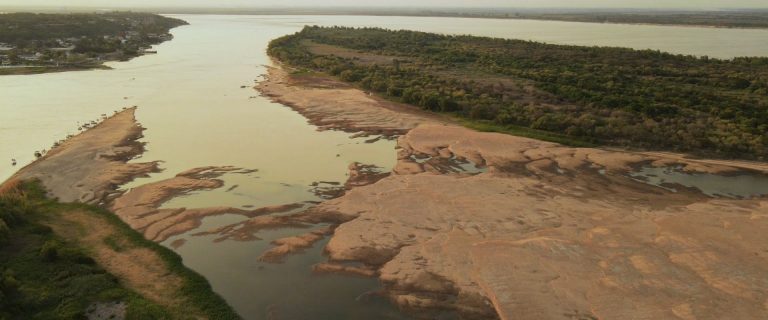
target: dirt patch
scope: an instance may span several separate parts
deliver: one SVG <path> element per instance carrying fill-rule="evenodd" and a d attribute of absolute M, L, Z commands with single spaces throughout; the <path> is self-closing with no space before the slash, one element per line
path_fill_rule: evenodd
<path fill-rule="evenodd" d="M 336 46 L 318 43 L 310 40 L 303 40 L 301 44 L 308 47 L 310 52 L 319 55 L 332 55 L 343 58 L 351 59 L 366 65 L 372 65 L 376 64 L 383 65 L 392 65 L 394 60 L 403 61 L 409 61 L 408 57 L 389 56 L 385 55 L 373 54 Z"/>
<path fill-rule="evenodd" d="M 120 278 L 124 285 L 156 303 L 175 311 L 174 314 L 188 314 L 193 317 L 201 318 L 200 313 L 187 303 L 180 292 L 184 280 L 170 272 L 166 264 L 158 254 L 147 248 L 133 246 L 131 240 L 126 237 L 104 218 L 89 212 L 78 210 L 57 213 L 48 225 L 58 234 L 69 241 L 75 242 L 90 251 L 95 261 L 110 273 Z"/>

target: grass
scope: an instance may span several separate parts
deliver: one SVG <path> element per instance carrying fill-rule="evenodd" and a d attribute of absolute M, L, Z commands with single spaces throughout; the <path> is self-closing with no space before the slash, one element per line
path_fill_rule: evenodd
<path fill-rule="evenodd" d="M 493 132 L 506 134 L 557 143 L 568 146 L 575 147 L 595 147 L 599 145 L 593 142 L 555 133 L 538 130 L 520 126 L 507 126 L 496 124 L 490 121 L 482 120 L 473 120 L 453 115 L 453 120 L 465 127 L 483 132 Z"/>
<path fill-rule="evenodd" d="M 228 304 L 213 291 L 205 278 L 184 266 L 180 257 L 172 251 L 154 242 L 147 240 L 112 213 L 102 208 L 82 204 L 62 203 L 46 198 L 44 191 L 38 182 L 16 182 L 0 191 L 0 221 L 8 227 L 0 231 L 0 319 L 60 319 L 83 318 L 88 307 L 97 302 L 123 301 L 127 304 L 127 319 L 170 319 L 191 318 L 190 314 L 157 304 L 122 286 L 119 279 L 105 271 L 90 256 L 89 248 L 80 247 L 77 243 L 68 242 L 54 233 L 43 221 L 50 222 L 58 214 L 79 210 L 103 218 L 118 231 L 118 235 L 104 239 L 106 245 L 120 253 L 126 246 L 150 249 L 161 258 L 169 272 L 184 280 L 179 294 L 191 306 L 201 311 L 203 316 L 210 319 L 236 319 L 240 318 Z"/>
<path fill-rule="evenodd" d="M 105 271 L 89 257 L 86 250 L 57 236 L 50 228 L 42 224 L 40 220 L 45 218 L 45 207 L 38 201 L 43 193 L 37 184 L 15 184 L 15 186 L 3 191 L 0 197 L 0 209 L 3 223 L 7 225 L 0 244 L 0 319 L 70 319 L 83 318 L 88 307 L 94 303 L 101 302 L 124 301 L 130 310 L 142 310 L 140 314 L 135 312 L 130 314 L 132 319 L 139 319 L 144 315 L 155 319 L 170 318 L 164 309 L 134 292 L 121 286 L 118 279 Z"/>

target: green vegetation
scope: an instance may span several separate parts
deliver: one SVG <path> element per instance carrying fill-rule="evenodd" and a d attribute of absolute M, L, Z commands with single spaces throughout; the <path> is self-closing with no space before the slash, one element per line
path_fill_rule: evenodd
<path fill-rule="evenodd" d="M 523 14 L 513 15 L 514 18 L 523 19 L 555 20 L 581 22 L 616 23 L 643 24 L 676 25 L 707 26 L 738 28 L 768 28 L 768 11 L 757 11 L 731 11 L 709 12 L 648 12 L 580 13 Z"/>
<path fill-rule="evenodd" d="M 0 15 L 0 42 L 21 46 L 35 42 L 53 41 L 73 37 L 90 39 L 118 36 L 132 32 L 145 36 L 152 34 L 160 35 L 165 34 L 172 28 L 187 24 L 182 20 L 146 13 L 118 12 L 105 13 L 49 14 L 23 13 L 9 13 Z"/>
<path fill-rule="evenodd" d="M 581 22 L 605 23 L 644 24 L 669 25 L 708 26 L 734 28 L 768 28 L 768 10 L 710 11 L 583 11 L 533 10 L 519 10 L 511 9 L 503 10 L 472 9 L 458 10 L 451 11 L 424 11 L 410 14 L 413 15 L 467 17 L 480 18 L 529 19 Z"/>
<path fill-rule="evenodd" d="M 47 72 L 54 68 L 70 68 L 77 66 L 96 66 L 107 60 L 123 60 L 140 55 L 152 45 L 172 39 L 168 30 L 187 23 L 182 20 L 144 13 L 118 12 L 108 13 L 50 14 L 16 13 L 0 14 L 0 63 L 4 66 L 28 66 L 47 67 L 43 69 L 31 69 L 26 71 Z"/>
<path fill-rule="evenodd" d="M 116 247 L 147 248 L 161 257 L 170 273 L 184 279 L 179 295 L 209 319 L 239 319 L 237 315 L 219 296 L 214 293 L 204 278 L 183 266 L 180 257 L 168 249 L 145 239 L 110 212 L 96 207 L 80 204 L 63 204 L 46 198 L 44 191 L 38 182 L 26 182 L 19 184 L 8 183 L 0 193 L 0 319 L 84 319 L 88 309 L 96 303 L 123 302 L 126 306 L 126 319 L 178 319 L 194 317 L 194 311 L 182 305 L 171 308 L 154 303 L 122 285 L 122 280 L 109 273 L 95 262 L 93 252 L 94 248 L 84 247 L 80 242 L 68 240 L 53 231 L 48 225 L 55 223 L 60 226 L 67 223 L 59 215 L 75 211 L 82 212 L 101 221 L 108 221 L 109 226 L 120 231 L 116 235 L 108 237 L 105 241 Z M 79 225 L 66 226 L 74 228 Z"/>
<path fill-rule="evenodd" d="M 372 28 L 315 27 L 304 27 L 301 32 L 273 40 L 268 49 L 270 55 L 292 66 L 327 73 L 366 89 L 431 111 L 453 113 L 462 118 L 501 128 L 528 128 L 527 132 L 554 134 L 546 140 L 565 140 L 651 149 L 675 150 L 721 156 L 763 159 L 768 155 L 768 58 L 740 58 L 725 60 L 671 54 L 651 50 L 553 45 L 527 41 L 465 36 L 450 36 L 408 31 L 394 31 Z"/>
<path fill-rule="evenodd" d="M 0 319 L 64 319 L 83 318 L 88 307 L 95 302 L 125 301 L 129 310 L 143 310 L 142 314 L 157 318 L 167 318 L 168 314 L 162 308 L 120 285 L 117 279 L 102 269 L 90 258 L 85 250 L 56 236 L 50 228 L 40 223 L 45 205 L 34 199 L 40 199 L 42 192 L 36 185 L 25 185 L 24 191 L 16 190 L 0 194 L 0 239 L 0 250 Z"/>
<path fill-rule="evenodd" d="M 409 8 L 405 7 L 395 8 L 382 6 L 377 8 L 373 7 L 291 7 L 250 9 L 246 8 L 175 8 L 174 13 L 195 14 L 256 15 L 330 15 L 440 17 L 486 18 L 497 19 L 527 19 L 606 23 L 618 23 L 705 26 L 736 28 L 768 28 L 768 9 L 751 8 L 724 10 L 678 10 L 604 9 L 557 9 L 500 7 L 450 8 Z"/>

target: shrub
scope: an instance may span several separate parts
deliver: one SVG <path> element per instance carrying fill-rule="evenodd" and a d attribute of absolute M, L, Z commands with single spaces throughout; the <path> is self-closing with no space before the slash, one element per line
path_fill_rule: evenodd
<path fill-rule="evenodd" d="M 39 252 L 40 257 L 42 257 L 44 261 L 52 262 L 58 259 L 61 246 L 60 242 L 53 240 L 49 240 L 44 243 Z"/>

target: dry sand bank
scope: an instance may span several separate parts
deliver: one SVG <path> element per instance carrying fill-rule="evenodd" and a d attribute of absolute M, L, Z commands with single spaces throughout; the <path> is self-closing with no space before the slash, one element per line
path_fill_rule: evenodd
<path fill-rule="evenodd" d="M 271 226 L 309 221 L 345 222 L 336 228 L 326 249 L 332 261 L 360 261 L 377 269 L 393 300 L 400 306 L 429 318 L 444 309 L 455 310 L 469 318 L 536 319 L 623 319 L 631 317 L 642 319 L 756 319 L 768 317 L 768 199 L 741 200 L 709 198 L 694 189 L 680 188 L 676 193 L 628 179 L 625 173 L 644 165 L 664 166 L 679 165 L 686 171 L 731 174 L 750 170 L 768 172 L 766 163 L 693 159 L 677 154 L 632 152 L 589 148 L 572 148 L 541 141 L 493 133 L 483 133 L 430 121 L 408 121 L 415 116 L 386 110 L 388 127 L 410 131 L 399 139 L 398 163 L 393 174 L 369 185 L 354 188 L 338 199 L 330 200 L 302 213 L 251 223 Z M 363 130 L 387 108 L 371 104 L 346 104 L 346 96 L 359 97 L 362 91 L 291 86 L 291 81 L 272 77 L 261 89 L 267 95 L 317 119 L 336 118 L 348 108 L 355 111 L 342 122 L 345 127 Z M 466 160 L 488 168 L 479 174 L 444 170 L 445 163 Z M 340 268 L 323 266 L 319 269 L 335 270 Z"/>
<path fill-rule="evenodd" d="M 351 132 L 363 132 L 367 135 L 373 135 L 377 134 L 389 136 L 402 134 L 422 123 L 440 121 L 436 116 L 415 111 L 413 107 L 384 100 L 348 86 L 342 83 L 313 76 L 293 77 L 281 67 L 268 67 L 268 74 L 265 81 L 261 81 L 255 88 L 263 95 L 275 101 L 289 106 L 307 118 L 314 125 L 318 126 L 320 130 L 335 129 Z"/>
<path fill-rule="evenodd" d="M 143 128 L 136 122 L 134 114 L 136 108 L 129 108 L 113 115 L 94 127 L 65 141 L 41 158 L 18 171 L 9 181 L 16 180 L 39 179 L 48 190 L 50 194 L 63 202 L 81 202 L 91 204 L 98 204 L 106 201 L 109 195 L 115 193 L 118 186 L 132 180 L 136 177 L 145 175 L 158 169 L 157 163 L 128 163 L 126 162 L 144 152 L 143 144 L 136 141 L 142 137 Z"/>
<path fill-rule="evenodd" d="M 176 196 L 196 190 L 220 188 L 224 183 L 216 178 L 224 173 L 247 174 L 254 170 L 230 167 L 210 167 L 194 168 L 178 174 L 173 178 L 140 186 L 126 192 L 117 191 L 119 186 L 136 178 L 159 170 L 157 163 L 126 163 L 143 152 L 145 147 L 138 141 L 142 136 L 143 128 L 137 123 L 134 114 L 136 108 L 129 108 L 106 119 L 96 126 L 67 140 L 41 158 L 17 172 L 10 180 L 40 179 L 50 195 L 64 202 L 79 202 L 105 205 L 134 229 L 143 233 L 147 239 L 162 242 L 170 237 L 199 227 L 205 217 L 226 214 L 238 214 L 250 217 L 300 208 L 304 204 L 294 204 L 249 210 L 223 206 L 206 208 L 160 208 L 162 204 Z"/>

